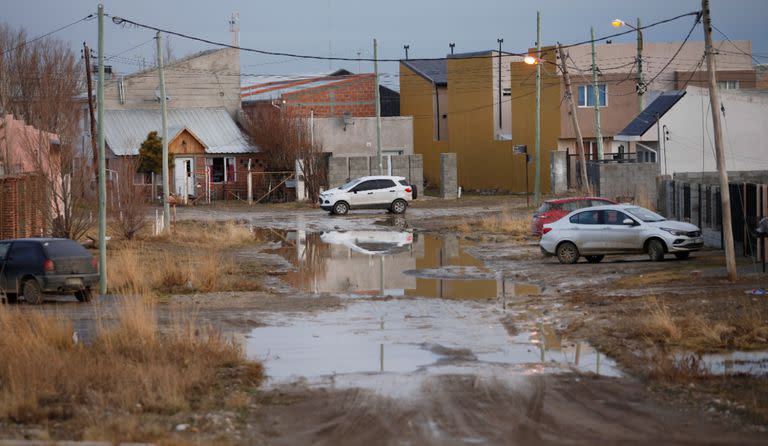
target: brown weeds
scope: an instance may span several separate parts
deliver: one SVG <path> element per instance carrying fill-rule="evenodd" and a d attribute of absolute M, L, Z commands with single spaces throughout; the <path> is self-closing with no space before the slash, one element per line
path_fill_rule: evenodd
<path fill-rule="evenodd" d="M 217 333 L 196 325 L 191 318 L 178 316 L 168 331 L 159 332 L 154 305 L 144 296 L 122 297 L 117 305 L 115 320 L 101 322 L 92 343 L 87 345 L 74 341 L 71 321 L 8 307 L 0 307 L 0 392 L 0 419 L 26 423 L 57 419 L 72 420 L 85 431 L 96 427 L 107 418 L 148 414 L 166 414 L 201 408 L 208 402 L 225 398 L 218 381 L 224 376 L 243 386 L 241 392 L 260 384 L 263 378 L 263 369 L 260 363 L 247 362 L 240 346 L 223 338 Z M 241 394 L 231 404 L 245 405 Z"/>
<path fill-rule="evenodd" d="M 708 316 L 689 311 L 675 316 L 667 304 L 652 296 L 646 303 L 644 315 L 637 319 L 634 334 L 647 340 L 651 344 L 664 347 L 673 346 L 695 353 L 714 352 L 726 349 L 731 350 L 748 350 L 756 348 L 763 348 L 768 340 L 768 313 L 764 306 L 754 305 L 746 299 L 728 313 Z"/>
<path fill-rule="evenodd" d="M 517 216 L 508 211 L 505 211 L 498 214 L 488 214 L 473 220 L 465 221 L 456 226 L 456 230 L 463 233 L 484 232 L 511 235 L 517 237 L 524 237 L 530 235 L 531 231 L 531 216 Z"/>

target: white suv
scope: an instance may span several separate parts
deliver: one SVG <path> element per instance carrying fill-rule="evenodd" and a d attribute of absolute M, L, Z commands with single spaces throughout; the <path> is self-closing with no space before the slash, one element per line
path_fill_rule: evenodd
<path fill-rule="evenodd" d="M 351 180 L 345 184 L 321 193 L 319 199 L 321 208 L 333 214 L 344 215 L 351 209 L 386 209 L 397 214 L 405 213 L 409 201 L 415 199 L 417 194 L 415 186 L 409 184 L 406 178 L 397 176 L 367 176 Z"/>

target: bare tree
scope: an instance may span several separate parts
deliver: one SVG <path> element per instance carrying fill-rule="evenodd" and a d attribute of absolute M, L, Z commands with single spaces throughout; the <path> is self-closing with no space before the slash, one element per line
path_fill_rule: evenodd
<path fill-rule="evenodd" d="M 321 187 L 325 185 L 326 179 L 326 171 L 325 158 L 321 145 L 316 142 L 312 141 L 308 119 L 284 108 L 280 109 L 268 105 L 257 110 L 245 120 L 246 131 L 252 142 L 260 148 L 268 169 L 273 170 L 293 171 L 298 160 L 301 172 L 304 177 L 307 193 L 310 200 L 316 201 L 319 195 Z"/>
<path fill-rule="evenodd" d="M 39 131 L 36 135 L 28 133 L 24 142 L 29 163 L 35 172 L 42 174 L 44 178 L 41 185 L 40 198 L 47 225 L 53 235 L 80 239 L 91 226 L 91 212 L 97 200 L 92 186 L 93 174 L 89 161 L 80 150 L 77 143 L 82 106 L 78 96 L 84 89 L 83 70 L 75 53 L 62 42 L 51 37 L 27 42 L 28 36 L 23 29 L 15 30 L 5 25 L 0 25 L 0 113 L 11 113 Z"/>

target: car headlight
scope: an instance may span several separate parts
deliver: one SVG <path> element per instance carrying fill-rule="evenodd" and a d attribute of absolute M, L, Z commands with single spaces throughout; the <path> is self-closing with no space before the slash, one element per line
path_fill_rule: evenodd
<path fill-rule="evenodd" d="M 668 232 L 673 235 L 676 236 L 682 236 L 687 235 L 687 231 L 685 231 L 669 228 L 663 228 L 662 226 L 661 230 Z"/>

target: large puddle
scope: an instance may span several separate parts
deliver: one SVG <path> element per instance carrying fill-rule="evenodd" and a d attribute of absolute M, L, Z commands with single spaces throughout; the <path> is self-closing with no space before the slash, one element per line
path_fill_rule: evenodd
<path fill-rule="evenodd" d="M 290 231 L 281 235 L 281 246 L 277 251 L 294 265 L 295 270 L 287 273 L 284 279 L 294 287 L 313 293 L 328 293 L 367 296 L 395 296 L 426 297 L 450 299 L 490 299 L 540 293 L 542 289 L 532 284 L 514 283 L 488 271 L 481 261 L 466 253 L 464 243 L 454 235 L 435 236 L 428 234 L 416 234 L 405 231 L 372 231 L 334 231 L 322 233 L 306 233 L 302 231 Z"/>
<path fill-rule="evenodd" d="M 548 372 L 552 373 L 576 370 L 610 376 L 620 375 L 614 363 L 586 344 L 562 340 L 549 325 L 542 325 L 535 329 L 510 335 L 500 321 L 506 314 L 496 307 L 473 302 L 430 299 L 387 299 L 349 302 L 345 309 L 314 314 L 274 315 L 267 322 L 276 325 L 256 328 L 248 335 L 247 356 L 265 361 L 268 374 L 275 383 L 288 382 L 300 376 L 314 382 L 328 376 L 366 374 L 419 373 L 423 374 L 464 373 L 476 374 L 478 370 L 495 367 L 507 374 Z"/>

